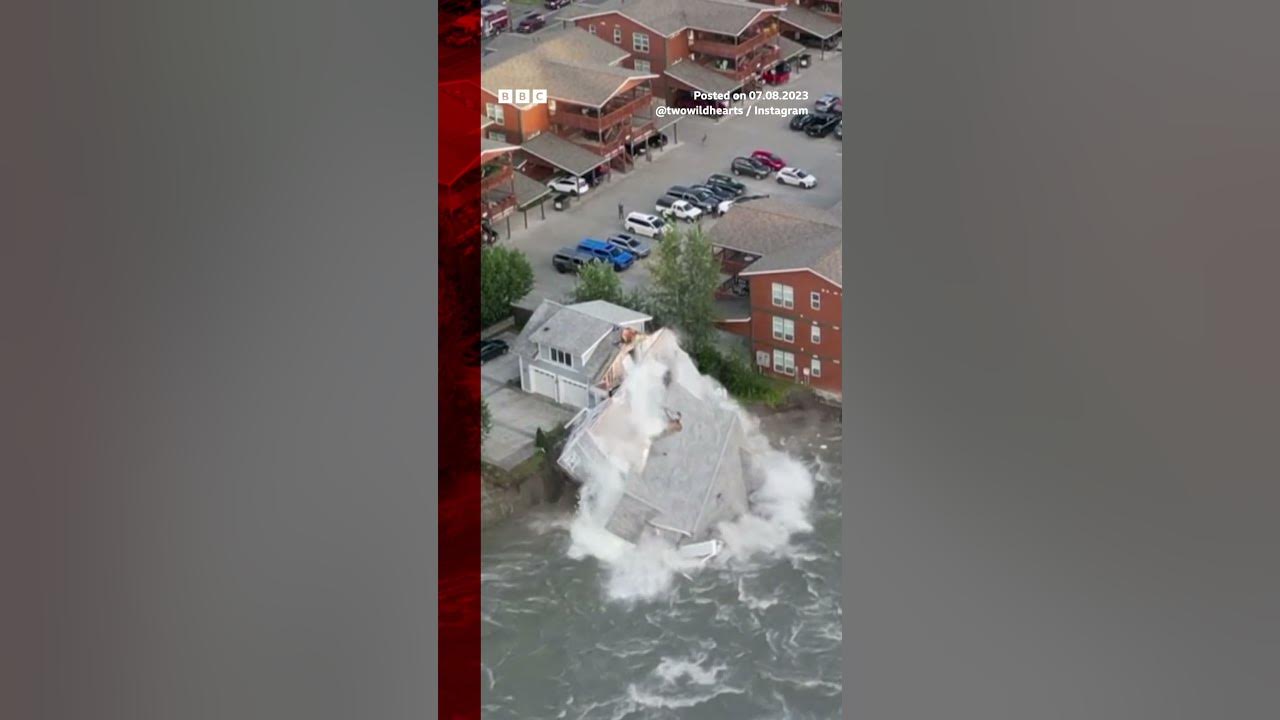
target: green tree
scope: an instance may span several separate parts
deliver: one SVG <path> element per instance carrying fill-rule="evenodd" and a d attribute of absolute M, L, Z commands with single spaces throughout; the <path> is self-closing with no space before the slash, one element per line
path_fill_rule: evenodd
<path fill-rule="evenodd" d="M 587 264 L 579 270 L 577 281 L 573 293 L 574 302 L 585 302 L 597 300 L 601 300 L 616 304 L 622 305 L 624 300 L 624 292 L 617 273 L 610 264 L 602 261 L 595 261 Z"/>
<path fill-rule="evenodd" d="M 663 324 L 671 325 L 681 331 L 693 351 L 700 349 L 711 343 L 714 324 L 714 295 L 719 282 L 719 268 L 714 256 L 711 244 L 698 226 L 682 234 L 670 229 L 657 243 L 656 261 L 651 269 L 652 289 L 649 297 L 651 313 Z"/>
<path fill-rule="evenodd" d="M 481 255 L 481 326 L 487 327 L 504 319 L 511 314 L 511 305 L 529 293 L 533 286 L 533 271 L 525 255 L 516 249 L 498 246 L 484 248 Z"/>

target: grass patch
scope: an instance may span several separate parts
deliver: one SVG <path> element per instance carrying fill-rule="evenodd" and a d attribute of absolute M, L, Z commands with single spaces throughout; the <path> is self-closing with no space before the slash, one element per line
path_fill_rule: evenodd
<path fill-rule="evenodd" d="M 504 470 L 498 466 L 487 463 L 481 462 L 483 476 L 493 483 L 504 487 L 513 488 L 519 487 L 525 481 L 537 475 L 544 467 L 544 459 L 542 453 L 535 453 L 529 458 L 517 465 L 509 471 Z"/>
<path fill-rule="evenodd" d="M 758 373 L 742 358 L 723 354 L 714 348 L 709 347 L 694 352 L 693 357 L 699 371 L 714 378 L 721 383 L 734 398 L 744 403 L 765 405 L 771 407 L 776 407 L 784 403 L 794 389 L 793 384 Z"/>

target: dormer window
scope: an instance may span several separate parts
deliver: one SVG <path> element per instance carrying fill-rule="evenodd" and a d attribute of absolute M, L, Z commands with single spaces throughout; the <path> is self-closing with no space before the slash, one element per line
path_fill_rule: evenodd
<path fill-rule="evenodd" d="M 573 358 L 571 354 L 556 348 L 548 348 L 548 356 L 550 361 L 556 364 L 571 368 L 573 367 Z"/>

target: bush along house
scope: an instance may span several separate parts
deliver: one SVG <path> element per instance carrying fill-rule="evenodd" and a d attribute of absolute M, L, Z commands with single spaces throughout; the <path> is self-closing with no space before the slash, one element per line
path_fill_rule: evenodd
<path fill-rule="evenodd" d="M 840 214 L 771 199 L 761 199 L 737 208 L 719 221 L 708 233 L 726 279 L 717 294 L 720 328 L 745 338 L 750 345 L 753 363 L 760 372 L 811 386 L 815 391 L 838 402 L 841 398 L 842 364 L 841 342 L 842 256 L 842 231 Z"/>
<path fill-rule="evenodd" d="M 762 75 L 782 59 L 779 18 L 784 12 L 781 7 L 731 0 L 607 0 L 599 5 L 577 4 L 561 14 L 561 18 L 630 53 L 631 68 L 658 75 L 654 82 L 655 91 L 670 105 L 693 103 L 692 92 L 723 93 L 751 90 L 762 86 Z"/>
<path fill-rule="evenodd" d="M 530 181 L 545 184 L 552 176 L 567 175 L 584 178 L 594 185 L 614 171 L 628 172 L 635 164 L 630 148 L 647 140 L 656 130 L 652 109 L 652 73 L 623 66 L 628 53 L 580 29 L 552 29 L 532 36 L 504 35 L 494 40 L 482 61 L 481 84 L 485 138 L 518 146 L 516 169 Z M 528 97 L 534 91 L 545 91 L 545 99 Z"/>

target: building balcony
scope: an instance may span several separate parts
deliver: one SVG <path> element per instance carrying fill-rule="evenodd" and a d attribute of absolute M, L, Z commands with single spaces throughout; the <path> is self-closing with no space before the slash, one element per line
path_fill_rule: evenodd
<path fill-rule="evenodd" d="M 762 27 L 753 34 L 737 38 L 705 32 L 697 32 L 689 48 L 694 52 L 713 57 L 736 59 L 760 47 L 779 34 L 779 30 L 776 24 L 769 24 Z"/>
<path fill-rule="evenodd" d="M 776 45 L 767 45 L 759 50 L 734 62 L 723 59 L 707 58 L 702 59 L 699 64 L 738 81 L 743 81 L 756 74 L 761 72 L 780 61 L 781 57 L 781 50 Z"/>
<path fill-rule="evenodd" d="M 501 219 L 515 211 L 517 200 L 514 194 L 506 193 L 499 193 L 481 199 L 481 217 L 492 222 Z"/>
<path fill-rule="evenodd" d="M 549 119 L 552 124 L 585 131 L 600 133 L 611 127 L 630 121 L 631 116 L 638 111 L 647 111 L 652 101 L 652 92 L 647 88 L 638 88 L 633 91 L 615 98 L 600 109 L 557 102 L 554 111 L 549 113 Z"/>
<path fill-rule="evenodd" d="M 513 171 L 511 166 L 505 163 L 499 164 L 487 164 L 482 167 L 482 177 L 480 183 L 480 188 L 482 193 L 491 190 L 496 187 L 505 187 L 509 186 L 513 178 Z"/>

